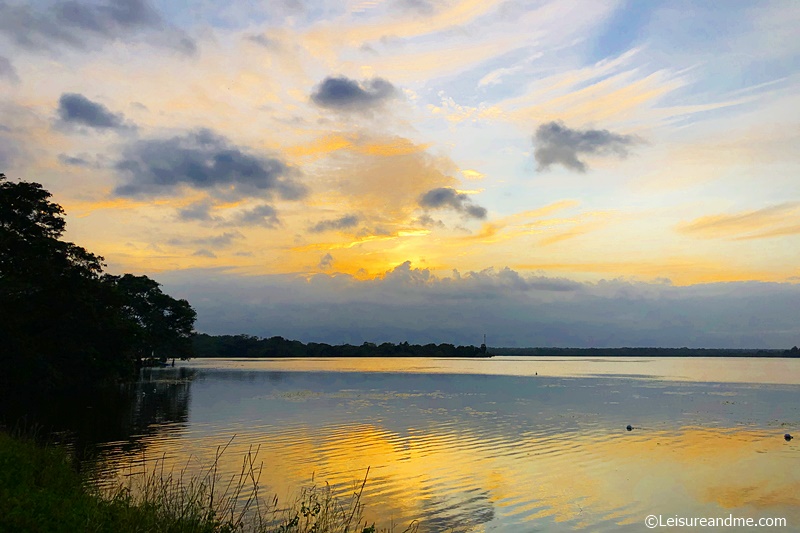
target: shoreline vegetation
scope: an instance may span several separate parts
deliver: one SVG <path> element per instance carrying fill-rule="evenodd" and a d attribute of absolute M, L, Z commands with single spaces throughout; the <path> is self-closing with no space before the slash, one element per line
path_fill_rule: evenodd
<path fill-rule="evenodd" d="M 452 344 L 434 344 L 384 343 L 380 344 L 365 342 L 360 345 L 343 344 L 338 345 L 290 340 L 277 336 L 266 338 L 243 334 L 239 335 L 211 335 L 200 333 L 192 337 L 193 358 L 316 358 L 339 357 L 349 358 L 368 357 L 418 357 L 455 358 L 485 358 L 495 356 L 518 356 L 639 357 L 791 357 L 800 357 L 800 352 L 796 346 L 789 350 L 771 349 L 731 349 L 636 347 L 606 348 L 581 348 L 535 347 L 528 348 L 472 346 L 456 346 Z"/>
<path fill-rule="evenodd" d="M 0 530 L 51 533 L 80 531 L 126 533 L 160 532 L 179 533 L 229 533 L 238 532 L 271 533 L 392 533 L 398 528 L 378 529 L 364 518 L 364 506 L 361 499 L 369 471 L 346 500 L 336 498 L 329 486 L 310 485 L 304 488 L 294 500 L 285 505 L 275 496 L 265 500 L 259 491 L 262 465 L 257 462 L 258 449 L 251 449 L 243 458 L 241 471 L 227 478 L 221 477 L 216 466 L 228 445 L 218 448 L 215 461 L 199 474 L 187 477 L 183 471 L 164 470 L 163 463 L 156 462 L 153 468 L 132 473 L 125 482 L 106 489 L 97 488 L 73 468 L 68 451 L 58 446 L 37 444 L 32 438 L 8 433 L 0 429 Z M 416 533 L 419 523 L 415 521 L 399 533 Z"/>
<path fill-rule="evenodd" d="M 104 272 L 104 259 L 73 243 L 60 240 L 66 228 L 64 208 L 50 200 L 52 195 L 38 183 L 10 181 L 0 172 L 0 338 L 3 344 L 2 371 L 0 375 L 0 391 L 27 389 L 64 389 L 78 385 L 87 386 L 134 380 L 145 360 L 172 357 L 189 357 L 196 313 L 186 300 L 176 299 L 162 292 L 158 283 L 150 278 L 131 274 L 115 275 Z"/>
<path fill-rule="evenodd" d="M 348 357 L 443 357 L 466 358 L 479 357 L 483 358 L 492 356 L 484 345 L 477 347 L 472 345 L 458 346 L 451 344 L 432 344 L 420 345 L 404 342 L 396 344 L 387 342 L 380 344 L 365 342 L 360 345 L 332 345 L 324 343 L 305 343 L 295 340 L 288 340 L 279 336 L 264 338 L 248 335 L 223 335 L 215 336 L 199 333 L 192 338 L 193 358 L 291 358 Z"/>

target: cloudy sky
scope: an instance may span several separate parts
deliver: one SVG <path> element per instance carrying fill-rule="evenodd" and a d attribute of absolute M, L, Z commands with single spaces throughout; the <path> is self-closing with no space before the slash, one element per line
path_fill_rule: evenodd
<path fill-rule="evenodd" d="M 68 211 L 67 238 L 106 258 L 109 271 L 145 273 L 163 283 L 168 293 L 189 299 L 199 312 L 198 329 L 213 333 L 247 333 L 332 342 L 394 341 L 479 343 L 485 331 L 491 345 L 789 347 L 800 342 L 800 59 L 800 4 L 793 2 L 422 0 L 173 2 L 165 0 L 36 1 L 0 0 L 0 168 L 9 178 L 41 182 Z"/>

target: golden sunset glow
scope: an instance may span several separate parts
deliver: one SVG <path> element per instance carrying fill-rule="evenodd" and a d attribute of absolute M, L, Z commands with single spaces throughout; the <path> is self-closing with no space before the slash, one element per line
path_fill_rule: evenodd
<path fill-rule="evenodd" d="M 425 285 L 457 273 L 494 276 L 508 267 L 526 283 L 546 277 L 585 283 L 615 282 L 683 287 L 717 283 L 780 283 L 795 292 L 799 276 L 798 102 L 794 5 L 774 3 L 726 8 L 723 24 L 714 5 L 693 5 L 680 12 L 670 5 L 616 2 L 546 1 L 524 6 L 473 0 L 332 3 L 316 10 L 297 1 L 269 7 L 235 3 L 229 11 L 209 5 L 186 11 L 146 4 L 150 17 L 97 31 L 68 20 L 60 37 L 48 31 L 51 17 L 43 6 L 18 7 L 32 26 L 23 34 L 8 25 L 0 28 L 6 47 L 0 55 L 1 170 L 11 178 L 41 182 L 68 211 L 68 238 L 104 257 L 111 270 L 167 273 L 181 287 L 203 287 L 205 276 L 228 275 L 233 286 L 245 286 L 255 276 L 278 280 L 345 274 L 359 281 L 380 281 L 410 260 L 410 276 Z M 782 347 L 796 330 L 777 329 L 762 342 Z"/>

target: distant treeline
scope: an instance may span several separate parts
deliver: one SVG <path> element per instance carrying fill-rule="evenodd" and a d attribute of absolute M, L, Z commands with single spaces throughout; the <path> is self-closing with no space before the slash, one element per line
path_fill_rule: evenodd
<path fill-rule="evenodd" d="M 790 350 L 768 349 L 729 349 L 679 348 L 638 347 L 606 348 L 572 348 L 541 347 L 537 348 L 491 348 L 492 355 L 517 356 L 628 356 L 696 357 L 800 357 L 800 353 L 796 346 Z"/>
<path fill-rule="evenodd" d="M 322 357 L 462 357 L 466 358 L 477 357 L 490 357 L 484 347 L 466 346 L 457 346 L 450 344 L 431 344 L 421 345 L 405 342 L 397 344 L 389 343 L 378 344 L 366 342 L 360 345 L 334 345 L 312 342 L 305 344 L 299 341 L 285 339 L 279 336 L 264 338 L 247 335 L 231 335 L 213 336 L 205 334 L 198 334 L 193 337 L 194 357 L 241 357 L 287 358 Z"/>
<path fill-rule="evenodd" d="M 490 348 L 471 346 L 456 346 L 452 344 L 432 344 L 386 343 L 378 344 L 367 342 L 360 345 L 332 345 L 324 343 L 306 343 L 277 336 L 266 338 L 242 334 L 213 336 L 206 334 L 196 334 L 193 338 L 193 357 L 248 358 L 360 357 L 451 357 L 532 356 L 594 356 L 611 357 L 615 356 L 684 357 L 800 357 L 800 351 L 796 346 L 789 350 L 767 349 L 722 349 L 635 347 L 609 348 L 568 348 L 548 347 L 526 348 Z"/>
<path fill-rule="evenodd" d="M 725 349 L 636 347 L 608 348 L 569 348 L 547 347 L 525 348 L 490 348 L 470 346 L 456 346 L 452 344 L 432 344 L 386 343 L 378 344 L 367 342 L 360 345 L 332 345 L 324 343 L 305 343 L 280 337 L 262 338 L 245 334 L 212 336 L 207 334 L 198 334 L 193 337 L 193 357 L 250 358 L 362 357 L 455 357 L 528 356 L 596 356 L 611 357 L 615 356 L 684 357 L 800 357 L 800 351 L 796 346 L 789 350 L 769 349 Z"/>

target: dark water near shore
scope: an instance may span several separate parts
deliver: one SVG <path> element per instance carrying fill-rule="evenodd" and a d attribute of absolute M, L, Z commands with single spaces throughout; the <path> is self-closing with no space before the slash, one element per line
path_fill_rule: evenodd
<path fill-rule="evenodd" d="M 240 471 L 243 454 L 252 446 L 260 446 L 264 491 L 285 497 L 314 477 L 346 495 L 370 467 L 364 498 L 368 516 L 380 525 L 420 519 L 423 531 L 444 531 L 452 527 L 480 531 L 558 531 L 588 528 L 594 531 L 643 531 L 646 515 L 696 517 L 786 517 L 789 531 L 800 527 L 800 438 L 786 443 L 783 433 L 800 433 L 800 361 L 787 359 L 501 358 L 482 360 L 390 359 L 338 360 L 200 360 L 165 369 L 146 370 L 136 386 L 106 398 L 73 398 L 32 415 L 33 420 L 63 430 L 60 435 L 77 449 L 93 452 L 95 458 L 82 464 L 105 483 L 156 459 L 190 471 L 211 463 L 219 446 L 236 436 L 220 462 L 222 474 Z"/>

